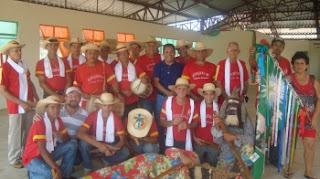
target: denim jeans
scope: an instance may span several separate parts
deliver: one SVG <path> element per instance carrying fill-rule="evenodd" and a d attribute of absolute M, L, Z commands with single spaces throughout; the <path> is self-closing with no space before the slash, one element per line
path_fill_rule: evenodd
<path fill-rule="evenodd" d="M 131 141 L 130 140 L 130 144 L 136 152 L 140 154 L 143 153 L 159 153 L 159 145 L 157 144 L 153 144 L 149 143 L 141 142 L 139 146 L 137 146 L 135 142 Z"/>
<path fill-rule="evenodd" d="M 161 126 L 160 125 L 160 117 L 161 111 L 163 104 L 165 101 L 167 97 L 159 94 L 157 94 L 156 107 L 155 113 L 155 117 L 158 129 L 159 135 L 159 143 L 160 153 L 164 153 L 165 145 L 165 134 L 164 130 L 165 131 L 163 127 Z"/>
<path fill-rule="evenodd" d="M 62 161 L 60 167 L 60 168 L 62 172 L 62 176 L 67 178 L 71 177 L 72 172 L 76 153 L 77 145 L 77 143 L 73 141 L 67 141 L 69 142 L 62 143 L 57 145 L 55 149 L 51 154 L 52 157 L 54 161 L 56 161 L 62 157 Z M 35 158 L 30 161 L 30 163 L 25 167 L 28 169 L 29 173 L 29 178 L 32 179 L 48 179 L 52 178 L 51 169 L 51 167 L 41 158 Z"/>
<path fill-rule="evenodd" d="M 106 156 L 103 154 L 93 154 L 89 152 L 97 147 L 88 144 L 88 143 L 81 140 L 80 139 L 79 145 L 80 143 L 80 150 L 82 158 L 82 164 L 85 169 L 93 169 L 93 167 L 90 158 L 96 156 L 102 156 L 105 162 L 106 161 L 107 163 L 111 163 L 111 164 L 123 161 L 129 157 L 129 150 L 124 146 L 113 155 L 111 156 Z"/>
<path fill-rule="evenodd" d="M 208 162 L 210 165 L 215 167 L 217 163 L 218 153 L 218 149 L 206 146 L 194 146 L 194 152 L 197 153 L 197 154 L 199 158 L 201 163 L 206 162 Z"/>
<path fill-rule="evenodd" d="M 155 112 L 155 105 L 156 101 L 154 100 L 149 100 L 141 98 L 140 97 L 140 101 L 141 107 L 147 110 L 152 114 Z"/>

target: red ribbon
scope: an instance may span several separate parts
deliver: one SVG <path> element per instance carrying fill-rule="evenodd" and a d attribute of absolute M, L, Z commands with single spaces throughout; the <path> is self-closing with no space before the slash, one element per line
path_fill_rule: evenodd
<path fill-rule="evenodd" d="M 302 109 L 301 108 L 298 114 L 298 118 L 300 126 L 299 127 L 299 136 L 303 136 L 305 129 L 304 124 L 305 126 L 305 122 L 307 110 L 304 106 Z"/>

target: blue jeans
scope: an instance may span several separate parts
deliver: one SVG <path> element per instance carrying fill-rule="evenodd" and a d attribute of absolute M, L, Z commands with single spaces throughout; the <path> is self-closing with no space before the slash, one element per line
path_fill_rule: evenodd
<path fill-rule="evenodd" d="M 106 161 L 107 163 L 111 163 L 111 164 L 120 162 L 126 160 L 129 156 L 130 155 L 129 150 L 125 147 L 124 146 L 113 155 L 111 156 L 106 156 L 103 154 L 93 154 L 89 152 L 97 147 L 95 147 L 93 146 L 81 140 L 80 139 L 79 145 L 80 143 L 80 150 L 82 158 L 82 164 L 85 169 L 93 169 L 92 164 L 90 158 L 94 156 L 102 156 L 105 162 Z"/>
<path fill-rule="evenodd" d="M 218 153 L 218 149 L 206 146 L 194 146 L 194 152 L 197 153 L 197 154 L 199 158 L 201 163 L 206 162 L 208 162 L 210 165 L 215 167 L 217 163 Z"/>
<path fill-rule="evenodd" d="M 76 153 L 77 145 L 77 143 L 73 141 L 67 141 L 69 142 L 62 143 L 57 145 L 55 149 L 51 154 L 51 155 L 54 160 L 55 161 L 61 158 L 62 157 L 63 158 L 61 163 L 60 168 L 62 172 L 62 176 L 67 178 L 71 177 L 72 172 Z M 41 158 L 35 158 L 30 161 L 30 163 L 25 167 L 28 169 L 29 173 L 29 178 L 32 179 L 48 179 L 52 178 L 51 167 Z"/>
<path fill-rule="evenodd" d="M 157 94 L 156 107 L 155 113 L 155 117 L 158 129 L 159 135 L 159 143 L 160 153 L 164 153 L 165 145 L 165 134 L 164 130 L 165 131 L 163 127 L 161 126 L 160 125 L 160 118 L 161 110 L 163 106 L 163 104 L 165 101 L 167 97 L 159 94 Z"/>
<path fill-rule="evenodd" d="M 137 146 L 135 142 L 131 141 L 130 140 L 130 144 L 136 152 L 140 154 L 143 153 L 159 153 L 159 148 L 158 144 L 153 144 L 149 143 L 141 142 L 139 146 Z"/>
<path fill-rule="evenodd" d="M 152 114 L 155 112 L 155 105 L 156 101 L 154 100 L 149 100 L 141 98 L 140 99 L 141 107 L 147 110 Z"/>

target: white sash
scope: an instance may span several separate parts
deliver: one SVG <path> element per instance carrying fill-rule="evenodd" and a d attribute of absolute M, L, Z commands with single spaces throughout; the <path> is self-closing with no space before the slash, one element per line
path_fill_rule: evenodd
<path fill-rule="evenodd" d="M 128 81 L 132 82 L 133 81 L 136 79 L 136 71 L 134 65 L 129 61 L 127 68 L 128 74 Z M 118 82 L 122 81 L 122 63 L 120 62 L 119 61 L 115 67 L 115 75 Z"/>
<path fill-rule="evenodd" d="M 231 96 L 230 87 L 230 60 L 228 57 L 225 62 L 225 90 L 228 96 Z M 242 65 L 240 61 L 240 60 L 236 59 L 238 60 L 236 61 L 238 65 L 240 76 L 240 82 L 241 86 L 240 90 L 240 94 L 242 94 L 244 87 L 244 73 Z"/>
<path fill-rule="evenodd" d="M 110 143 L 114 142 L 115 138 L 114 133 L 115 133 L 115 129 L 114 120 L 113 112 L 111 112 L 107 120 L 106 125 L 106 133 L 105 142 Z M 98 112 L 97 116 L 96 131 L 96 140 L 99 141 L 103 141 L 103 122 L 102 111 L 101 108 Z"/>
<path fill-rule="evenodd" d="M 71 69 L 73 69 L 72 57 L 72 53 L 70 53 L 67 59 L 68 62 Z M 78 58 L 79 64 L 79 65 L 83 64 L 86 60 L 84 56 L 81 54 L 80 54 Z"/>
<path fill-rule="evenodd" d="M 44 59 L 44 66 L 45 76 L 48 78 L 52 78 L 53 76 L 52 68 L 48 57 L 47 55 Z M 59 65 L 59 69 L 60 75 L 61 77 L 65 77 L 65 67 L 62 59 L 61 58 L 57 56 L 58 61 Z"/>
<path fill-rule="evenodd" d="M 168 127 L 167 126 L 167 131 L 165 145 L 168 146 L 172 146 L 174 145 L 173 128 L 172 126 Z M 172 102 L 173 96 L 171 96 L 167 98 L 166 105 L 166 116 L 168 121 L 172 121 Z M 191 134 L 190 129 L 187 129 L 186 140 L 185 149 L 189 151 L 193 151 L 192 145 Z M 194 100 L 192 99 L 190 99 L 191 113 L 188 122 L 189 125 L 192 121 L 194 110 Z"/>
<path fill-rule="evenodd" d="M 203 100 L 200 105 L 200 112 L 201 124 L 201 128 L 205 128 L 206 126 L 206 105 L 205 100 Z M 213 102 L 213 113 L 215 110 L 218 114 L 219 112 L 218 104 L 214 101 Z M 214 127 L 214 122 L 213 125 Z"/>
<path fill-rule="evenodd" d="M 19 99 L 25 102 L 27 102 L 28 94 L 28 83 L 27 76 L 28 68 L 26 64 L 27 63 L 22 62 L 21 60 L 17 63 L 15 63 L 9 56 L 7 60 L 7 61 L 11 66 L 19 75 Z M 21 113 L 25 113 L 25 111 L 19 104 L 18 109 L 18 113 L 21 114 Z"/>
<path fill-rule="evenodd" d="M 45 132 L 46 138 L 46 148 L 49 153 L 52 153 L 50 152 L 54 151 L 54 147 L 55 147 L 57 143 L 57 139 L 55 137 L 53 140 L 52 127 L 50 120 L 47 115 L 47 112 L 46 114 L 45 112 L 44 117 L 43 119 L 45 124 L 45 128 L 46 134 Z M 57 119 L 55 119 L 55 125 L 56 131 L 59 131 L 59 123 Z"/>

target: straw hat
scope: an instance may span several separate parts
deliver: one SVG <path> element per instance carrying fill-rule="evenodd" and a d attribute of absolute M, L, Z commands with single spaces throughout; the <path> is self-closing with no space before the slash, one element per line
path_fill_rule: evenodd
<path fill-rule="evenodd" d="M 192 42 L 190 41 L 186 41 L 183 39 L 179 39 L 181 40 L 177 40 L 176 45 L 176 47 L 174 48 L 178 49 L 182 47 L 188 46 L 188 48 L 192 47 Z"/>
<path fill-rule="evenodd" d="M 65 48 L 70 49 L 71 44 L 75 43 L 78 44 L 82 44 L 82 45 L 86 44 L 86 41 L 82 40 L 78 37 L 74 38 L 73 38 L 69 41 L 65 41 L 63 44 Z"/>
<path fill-rule="evenodd" d="M 102 93 L 99 98 L 95 99 L 94 103 L 96 103 L 104 105 L 109 105 L 114 104 L 118 101 L 113 97 L 114 96 L 110 93 L 105 92 L 107 93 Z"/>
<path fill-rule="evenodd" d="M 140 47 L 140 52 L 144 50 L 144 43 L 142 42 L 137 41 L 133 40 L 134 41 L 127 42 L 125 43 L 128 49 L 130 49 L 131 45 L 136 44 Z"/>
<path fill-rule="evenodd" d="M 36 109 L 35 110 L 37 114 L 44 114 L 45 108 L 47 105 L 52 104 L 58 104 L 62 105 L 64 103 L 61 103 L 60 98 L 54 95 L 50 95 L 52 96 L 49 96 L 46 98 L 39 101 L 38 102 L 36 105 Z"/>
<path fill-rule="evenodd" d="M 84 53 L 88 50 L 96 50 L 100 52 L 100 49 L 97 45 L 93 44 L 87 44 L 81 47 L 81 52 Z"/>
<path fill-rule="evenodd" d="M 114 48 L 114 45 L 110 44 L 107 40 L 104 40 L 100 42 L 98 46 L 98 47 L 102 48 L 105 47 L 109 47 L 111 52 Z"/>
<path fill-rule="evenodd" d="M 148 39 L 144 42 L 145 44 L 148 43 L 156 43 L 158 47 L 162 45 L 162 42 L 161 41 L 157 41 L 154 37 L 148 37 Z"/>
<path fill-rule="evenodd" d="M 175 83 L 175 85 L 169 85 L 168 88 L 172 91 L 174 91 L 177 86 L 187 86 L 191 89 L 192 89 L 197 85 L 193 84 L 189 84 L 189 80 L 180 77 L 180 78 L 177 79 Z"/>
<path fill-rule="evenodd" d="M 198 91 L 198 92 L 202 97 L 205 91 L 211 91 L 215 92 L 215 96 L 218 97 L 216 96 L 220 96 L 221 92 L 221 89 L 220 88 L 216 88 L 214 84 L 212 83 L 205 83 L 203 86 L 203 88 L 199 88 Z"/>
<path fill-rule="evenodd" d="M 12 48 L 22 48 L 26 45 L 24 44 L 18 44 L 20 43 L 14 40 L 11 41 L 9 41 L 6 45 L 2 47 L 1 52 L 1 53 L 6 54 L 8 50 L 10 50 Z"/>
<path fill-rule="evenodd" d="M 49 38 L 43 41 L 42 44 L 42 48 L 46 49 L 46 47 L 49 43 L 50 44 L 54 43 L 59 44 L 59 41 L 54 37 L 49 37 Z"/>
<path fill-rule="evenodd" d="M 119 44 L 116 46 L 116 50 L 111 53 L 118 53 L 124 51 L 128 51 L 128 49 L 126 45 L 124 44 Z"/>
<path fill-rule="evenodd" d="M 141 108 L 137 108 L 129 112 L 128 117 L 127 129 L 130 135 L 131 135 L 138 138 L 145 137 L 148 133 L 151 127 L 153 120 L 151 113 L 145 109 Z"/>
<path fill-rule="evenodd" d="M 206 57 L 210 56 L 212 54 L 213 50 L 212 48 L 207 48 L 205 44 L 202 42 L 197 42 L 195 46 L 195 48 L 191 49 L 188 50 L 188 54 L 193 57 L 195 57 L 195 51 L 207 50 L 205 51 L 207 51 L 207 55 Z"/>

